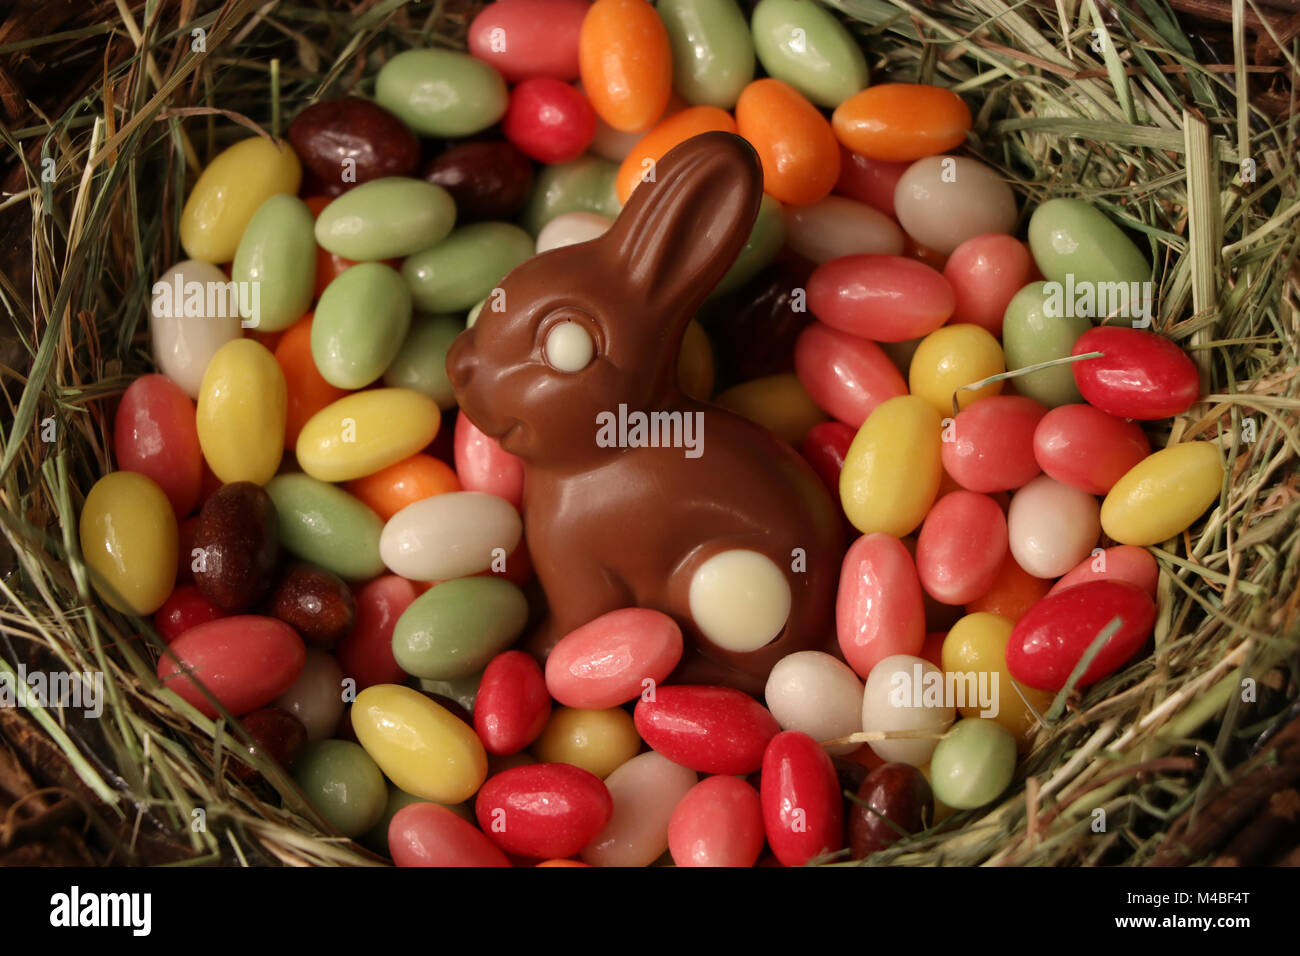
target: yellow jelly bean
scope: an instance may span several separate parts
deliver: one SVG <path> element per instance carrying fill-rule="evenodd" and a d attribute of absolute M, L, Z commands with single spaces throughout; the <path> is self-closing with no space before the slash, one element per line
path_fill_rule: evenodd
<path fill-rule="evenodd" d="M 936 497 L 942 474 L 941 453 L 941 417 L 928 401 L 906 394 L 890 399 L 878 405 L 860 428 L 849 449 L 841 472 L 839 490 L 845 513 L 856 528 L 863 533 L 883 532 L 899 537 L 909 534 L 920 525 Z"/>
<path fill-rule="evenodd" d="M 798 445 L 813 426 L 826 420 L 827 416 L 810 398 L 794 373 L 784 373 L 752 380 L 728 389 L 713 399 L 715 403 L 765 427 L 787 442 Z"/>
<path fill-rule="evenodd" d="M 926 336 L 919 344 L 912 358 L 909 371 L 909 389 L 912 394 L 925 399 L 944 416 L 952 416 L 954 392 L 960 387 L 1006 371 L 1004 354 L 996 338 L 981 326 L 963 323 L 942 327 Z M 961 409 L 980 398 L 1000 394 L 1002 382 L 996 382 L 976 390 L 963 390 L 955 394 Z"/>
<path fill-rule="evenodd" d="M 301 166 L 292 148 L 286 142 L 274 143 L 265 137 L 257 136 L 237 142 L 216 156 L 202 172 L 183 208 L 180 225 L 180 240 L 188 258 L 219 264 L 232 261 L 245 228 L 261 204 L 274 194 L 296 194 L 301 181 Z"/>
<path fill-rule="evenodd" d="M 963 617 L 954 624 L 943 641 L 941 652 L 942 669 L 947 674 L 974 675 L 963 677 L 961 684 L 967 701 L 958 708 L 964 717 L 989 717 L 1009 730 L 1023 749 L 1037 722 L 1026 701 L 1040 714 L 1044 714 L 1054 700 L 1054 693 L 1025 687 L 1014 682 L 1006 664 L 1006 648 L 1015 623 L 1008 618 L 985 612 L 977 612 Z"/>
<path fill-rule="evenodd" d="M 1160 543 L 1181 534 L 1209 507 L 1219 498 L 1225 475 L 1217 447 L 1209 442 L 1188 442 L 1167 447 L 1143 459 L 1116 482 L 1104 499 L 1100 514 L 1102 528 L 1109 537 L 1124 545 L 1148 546 Z"/>
<path fill-rule="evenodd" d="M 270 351 L 252 339 L 237 339 L 222 346 L 213 356 L 203 377 L 197 404 L 197 431 L 203 455 L 212 471 L 223 482 L 248 481 L 263 485 L 277 473 L 283 450 L 286 413 L 286 383 L 282 370 Z"/>
<path fill-rule="evenodd" d="M 175 515 L 168 498 L 158 485 L 145 475 L 133 472 L 115 472 L 100 478 L 89 491 L 81 514 L 79 531 L 82 554 L 92 571 L 92 583 L 105 602 L 117 610 L 142 615 L 152 614 L 166 601 L 174 585 L 177 566 L 178 530 Z"/>
<path fill-rule="evenodd" d="M 631 716 L 627 711 L 617 708 L 594 710 L 561 707 L 556 709 L 532 749 L 538 760 L 544 763 L 565 763 L 577 766 L 603 779 L 638 753 L 641 743 Z"/>
<path fill-rule="evenodd" d="M 297 462 L 308 475 L 326 482 L 347 481 L 373 474 L 418 452 L 431 442 L 439 430 L 440 410 L 433 398 L 411 389 L 385 388 L 362 391 L 339 399 L 315 414 L 302 428 L 296 446 Z"/>
<path fill-rule="evenodd" d="M 369 687 L 358 694 L 351 710 L 352 726 L 361 745 L 395 786 L 420 798 L 443 804 L 454 804 L 467 800 L 479 789 L 487 775 L 487 755 L 482 743 L 470 727 L 443 707 L 414 689 L 396 684 L 382 684 Z"/>

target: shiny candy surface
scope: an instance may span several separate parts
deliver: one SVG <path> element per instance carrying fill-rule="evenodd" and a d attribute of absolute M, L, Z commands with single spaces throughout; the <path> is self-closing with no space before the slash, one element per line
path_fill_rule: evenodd
<path fill-rule="evenodd" d="M 954 249 L 943 269 L 943 274 L 954 290 L 956 302 L 952 320 L 957 323 L 970 323 L 980 326 L 996 336 L 1000 336 L 1007 306 L 1018 291 L 1029 283 L 1034 272 L 1034 263 L 1024 243 L 1010 235 L 998 234 L 985 234 L 968 239 Z"/>
<path fill-rule="evenodd" d="M 1074 343 L 1071 355 L 1102 352 L 1101 357 L 1080 360 L 1072 365 L 1076 385 L 1088 403 L 1116 417 L 1149 420 L 1171 417 L 1187 410 L 1199 398 L 1200 388 L 1197 367 L 1177 345 L 1158 334 L 1131 328 L 1102 326 L 1085 332 Z"/>
<path fill-rule="evenodd" d="M 809 396 L 822 408 L 839 420 L 858 429 L 875 408 L 884 401 L 907 394 L 907 386 L 902 376 L 883 351 L 874 343 L 815 321 L 800 334 L 795 350 L 796 371 Z"/>
<path fill-rule="evenodd" d="M 80 515 L 79 532 L 81 552 L 92 573 L 91 582 L 106 603 L 117 610 L 147 616 L 159 609 L 170 595 L 176 577 L 178 532 L 175 514 L 163 490 L 144 474 L 123 471 L 108 474 L 96 481 L 87 495 Z"/>
<path fill-rule="evenodd" d="M 655 9 L 645 0 L 598 0 L 591 7 L 582 23 L 579 40 L 579 60 L 582 83 L 597 114 L 614 129 L 628 132 L 647 129 L 665 110 L 672 88 L 672 56 L 667 32 Z"/>
<path fill-rule="evenodd" d="M 380 542 L 380 551 L 385 563 L 393 572 L 416 581 L 446 580 L 486 571 L 514 550 L 522 537 L 522 523 L 518 512 L 504 499 L 480 491 L 449 492 L 419 501 L 401 510 L 386 523 Z"/>
<path fill-rule="evenodd" d="M 604 234 L 613 225 L 613 220 L 595 213 L 585 212 L 572 212 L 559 215 L 542 227 L 537 237 L 536 250 L 538 254 L 549 250 L 592 240 Z"/>
<path fill-rule="evenodd" d="M 742 89 L 754 78 L 755 55 L 748 23 L 735 0 L 661 0 L 655 6 L 668 34 L 672 58 L 674 88 L 688 103 L 729 109 L 733 107 Z"/>
<path fill-rule="evenodd" d="M 1037 428 L 1047 412 L 1043 405 L 1029 397 L 996 395 L 978 399 L 961 410 L 943 430 L 942 459 L 944 470 L 962 487 L 972 491 L 989 493 L 1019 488 L 1038 475 L 1042 468 L 1035 455 L 1034 441 Z"/>
<path fill-rule="evenodd" d="M 545 728 L 551 714 L 552 704 L 541 668 L 533 657 L 522 651 L 505 651 L 493 658 L 484 671 L 476 698 L 473 712 L 474 728 L 489 754 L 506 755 L 517 753 L 532 743 Z"/>
<path fill-rule="evenodd" d="M 412 294 L 401 276 L 390 266 L 377 262 L 365 262 L 349 268 L 327 287 L 316 307 L 311 328 L 311 351 L 315 364 L 324 380 L 339 388 L 360 389 L 378 379 L 399 352 L 409 328 L 412 311 Z"/>
<path fill-rule="evenodd" d="M 400 388 L 369 389 L 344 397 L 316 413 L 302 428 L 296 447 L 297 461 L 304 472 L 323 481 L 338 482 L 367 476 L 402 461 L 428 445 L 438 433 L 441 413 L 433 399 L 415 390 Z"/>
<path fill-rule="evenodd" d="M 841 146 L 841 172 L 835 187 L 835 193 L 867 204 L 891 218 L 895 219 L 894 194 L 897 182 L 910 165 L 910 162 L 888 162 L 869 158 Z"/>
<path fill-rule="evenodd" d="M 154 625 L 162 639 L 169 644 L 191 627 L 227 616 L 227 612 L 209 600 L 192 584 L 179 584 L 154 614 Z"/>
<path fill-rule="evenodd" d="M 573 80 L 579 76 L 579 35 L 582 23 L 590 7 L 588 0 L 499 0 L 483 7 L 470 24 L 468 46 L 473 56 L 494 66 L 508 82 L 515 83 L 533 76 L 545 76 L 563 80 Z"/>
<path fill-rule="evenodd" d="M 886 763 L 871 771 L 857 790 L 857 796 L 867 807 L 854 803 L 848 804 L 847 837 L 852 859 L 860 859 L 893 845 L 903 836 L 898 830 L 908 833 L 919 832 L 934 821 L 933 795 L 929 783 L 919 769 L 903 763 Z"/>
<path fill-rule="evenodd" d="M 291 625 L 307 643 L 320 648 L 330 649 L 351 632 L 356 614 L 354 597 L 345 583 L 336 575 L 324 569 L 304 564 L 295 564 L 288 569 L 273 588 L 268 600 L 268 610 L 271 615 Z"/>
<path fill-rule="evenodd" d="M 296 194 L 301 181 L 301 165 L 292 148 L 286 143 L 255 136 L 235 143 L 216 156 L 204 169 L 185 203 L 180 220 L 180 242 L 189 258 L 217 264 L 231 262 L 247 225 L 264 201 L 275 194 Z"/>
<path fill-rule="evenodd" d="M 500 74 L 489 65 L 460 52 L 440 49 L 406 50 L 393 57 L 381 69 L 375 81 L 375 98 L 377 103 L 397 116 L 417 133 L 435 137 L 460 137 L 481 131 L 498 121 L 505 113 L 507 102 L 506 86 Z"/>
<path fill-rule="evenodd" d="M 772 739 L 764 753 L 762 770 L 761 803 L 768 842 L 778 860 L 785 866 L 801 866 L 826 853 L 840 849 L 843 845 L 843 804 L 838 780 L 830 758 L 812 737 L 797 731 L 785 731 Z"/>
<path fill-rule="evenodd" d="M 510 865 L 506 856 L 476 827 L 445 807 L 432 803 L 415 803 L 399 809 L 390 822 L 387 833 L 387 844 L 395 866 L 402 867 L 506 867 Z"/>
<path fill-rule="evenodd" d="M 933 406 L 923 398 L 907 395 L 890 399 L 878 406 L 861 426 L 848 452 L 840 478 L 840 497 L 846 514 L 855 527 L 864 533 L 883 532 L 896 536 L 908 534 L 920 525 L 936 496 L 941 476 L 941 417 Z M 906 456 L 899 454 L 902 449 L 909 450 Z"/>
<path fill-rule="evenodd" d="M 288 137 L 304 166 L 321 182 L 343 184 L 364 183 L 385 177 L 410 175 L 419 163 L 420 146 L 413 133 L 396 117 L 375 103 L 354 96 L 341 99 L 320 101 L 302 110 L 289 127 Z"/>
<path fill-rule="evenodd" d="M 861 731 L 862 682 L 849 666 L 827 653 L 809 650 L 790 654 L 778 661 L 769 675 L 764 693 L 766 704 L 782 729 L 801 731 L 819 742 L 849 735 Z M 830 754 L 845 754 L 857 749 L 860 744 L 842 744 L 827 748 Z"/>
<path fill-rule="evenodd" d="M 628 608 L 610 612 L 565 635 L 551 651 L 546 661 L 546 688 L 557 701 L 571 707 L 594 709 L 613 707 L 634 699 L 648 689 L 665 681 L 681 659 L 683 644 L 680 628 L 672 618 L 656 610 L 645 608 Z"/>
<path fill-rule="evenodd" d="M 593 212 L 612 219 L 618 215 L 620 207 L 615 188 L 618 164 L 593 156 L 584 156 L 571 163 L 547 166 L 538 172 L 535 185 L 520 221 L 533 236 L 550 220 L 564 213 L 578 211 Z"/>
<path fill-rule="evenodd" d="M 724 775 L 706 777 L 689 790 L 678 803 L 671 816 L 668 829 L 668 844 L 674 863 L 679 866 L 750 867 L 756 862 L 763 847 L 765 834 L 760 797 L 753 787 L 741 779 Z"/>
<path fill-rule="evenodd" d="M 1005 358 L 998 342 L 986 329 L 970 324 L 953 324 L 934 331 L 924 338 L 913 355 L 909 370 L 909 386 L 912 394 L 928 401 L 944 416 L 952 415 L 955 402 L 958 409 L 962 409 L 982 398 L 999 394 L 1003 385 L 999 380 L 974 390 L 964 387 L 1006 371 Z"/>
<path fill-rule="evenodd" d="M 404 257 L 419 251 L 443 239 L 451 230 L 456 217 L 456 209 L 451 195 L 442 187 L 420 179 L 393 176 L 374 180 L 360 185 L 334 200 L 321 212 L 314 225 L 315 240 L 327 251 L 355 261 L 365 261 Z"/>
<path fill-rule="evenodd" d="M 385 575 L 368 582 L 355 593 L 356 610 L 353 629 L 336 647 L 336 654 L 346 677 L 355 680 L 359 691 L 376 684 L 400 683 L 406 676 L 392 655 L 392 633 L 398 619 L 418 594 L 412 583 L 398 576 Z"/>
<path fill-rule="evenodd" d="M 263 488 L 250 482 L 234 482 L 221 487 L 205 501 L 201 510 L 191 553 L 191 568 L 195 583 L 205 596 L 224 609 L 232 611 L 246 609 L 259 600 L 271 586 L 279 549 L 277 513 L 271 499 Z"/>
<path fill-rule="evenodd" d="M 581 156 L 590 144 L 595 131 L 596 117 L 591 105 L 581 92 L 569 84 L 550 77 L 531 77 L 520 82 L 511 93 L 502 128 L 507 139 L 528 156 L 540 162 L 557 163 L 569 162 Z"/>
<path fill-rule="evenodd" d="M 307 730 L 308 741 L 314 743 L 332 737 L 344 710 L 342 691 L 343 674 L 340 667 L 333 655 L 315 648 L 308 648 L 303 669 L 294 684 L 271 704 L 298 718 Z"/>
<path fill-rule="evenodd" d="M 954 809 L 971 809 L 982 806 L 994 800 L 1009 786 L 1015 771 L 1016 751 L 1014 739 L 1007 729 L 994 721 L 968 718 L 960 721 L 938 745 L 932 758 L 930 779 L 936 798 Z"/>
<path fill-rule="evenodd" d="M 1123 544 L 1145 546 L 1158 544 L 1182 533 L 1220 498 L 1225 476 L 1219 450 L 1210 442 L 1199 441 L 1176 444 L 1157 451 L 1136 465 L 1114 484 L 1107 495 L 1101 509 L 1102 526 L 1108 536 Z"/>
<path fill-rule="evenodd" d="M 454 438 L 455 471 L 464 489 L 492 494 L 507 500 L 518 509 L 521 505 L 523 492 L 523 467 L 520 459 L 502 449 L 496 440 L 482 432 L 464 415 L 457 415 Z"/>
<path fill-rule="evenodd" d="M 1093 326 L 1089 317 L 1058 313 L 1048 307 L 1049 298 L 1046 283 L 1036 282 L 1024 287 L 1013 297 L 1004 314 L 1002 333 L 1007 368 L 1013 370 L 1069 356 L 1077 339 Z M 1058 365 L 1015 377 L 1014 382 L 1018 394 L 1034 399 L 1049 407 L 1082 402 L 1070 364 Z"/>
<path fill-rule="evenodd" d="M 464 311 L 489 295 L 497 283 L 516 266 L 533 255 L 535 246 L 532 236 L 514 224 L 496 222 L 482 222 L 458 228 L 442 241 L 407 258 L 400 273 L 408 285 L 412 301 L 417 308 L 430 313 Z"/>
<path fill-rule="evenodd" d="M 825 420 L 825 415 L 805 390 L 796 375 L 787 373 L 762 377 L 730 388 L 715 397 L 713 402 L 763 426 L 790 444 L 799 444 L 812 427 Z"/>
<path fill-rule="evenodd" d="M 652 698 L 639 700 L 634 713 L 636 728 L 643 739 L 655 750 L 674 762 L 703 773 L 747 774 L 759 769 L 766 745 L 781 729 L 769 711 L 748 695 L 730 688 L 696 685 L 671 685 L 657 688 Z"/>
<path fill-rule="evenodd" d="M 1057 407 L 1044 416 L 1034 431 L 1033 448 L 1035 459 L 1044 472 L 1056 480 L 1092 494 L 1106 494 L 1121 477 L 1150 454 L 1150 443 L 1139 424 L 1112 416 L 1091 405 L 1072 404 Z"/>
<path fill-rule="evenodd" d="M 836 135 L 848 149 L 872 159 L 890 162 L 911 161 L 951 150 L 963 142 L 971 124 L 971 112 L 958 95 L 944 88 L 924 84 L 886 83 L 865 89 L 840 103 L 825 104 L 834 107 L 833 123 Z"/>
<path fill-rule="evenodd" d="M 1020 567 L 1009 550 L 991 587 L 982 595 L 973 601 L 966 604 L 966 610 L 970 613 L 984 612 L 1005 617 L 1013 621 L 1018 620 L 1040 599 L 1048 592 L 1050 582 L 1032 575 Z"/>
<path fill-rule="evenodd" d="M 1094 549 L 1091 555 L 1053 584 L 1048 593 L 1054 593 L 1093 580 L 1122 580 L 1140 587 L 1154 599 L 1156 598 L 1159 570 L 1155 559 L 1149 551 L 1144 548 L 1130 545 L 1121 545 L 1105 549 Z"/>
<path fill-rule="evenodd" d="M 387 801 L 387 789 L 383 775 L 373 759 L 357 743 L 341 740 L 325 740 L 310 746 L 303 752 L 294 769 L 294 779 L 317 811 L 343 835 L 355 838 L 364 834 L 382 819 Z"/>
<path fill-rule="evenodd" d="M 518 767 L 496 774 L 480 789 L 475 806 L 477 818 L 484 833 L 498 846 L 510 853 L 540 859 L 569 857 L 578 853 L 601 832 L 613 814 L 613 800 L 605 784 L 587 771 L 565 764 L 537 764 Z"/>
<path fill-rule="evenodd" d="M 271 353 L 262 345 L 246 338 L 225 343 L 213 356 L 203 377 L 196 409 L 197 433 L 207 465 L 222 482 L 249 481 L 259 485 L 268 482 L 277 471 L 282 456 L 287 397 L 284 375 Z"/>
<path fill-rule="evenodd" d="M 445 189 L 454 199 L 457 223 L 462 224 L 475 221 L 510 219 L 518 213 L 528 199 L 534 180 L 531 162 L 512 144 L 502 141 L 471 141 L 457 144 L 436 156 L 423 170 L 423 179 Z"/>
<path fill-rule="evenodd" d="M 989 233 L 1009 233 L 1015 226 L 1017 215 L 1015 195 L 1000 173 L 976 160 L 964 157 L 932 156 L 914 163 L 900 179 L 895 189 L 895 207 L 900 226 L 916 241 L 944 255 L 949 255 L 966 240 Z"/>
<path fill-rule="evenodd" d="M 829 124 L 814 105 L 795 89 L 780 80 L 768 77 L 751 82 L 742 92 L 734 109 L 738 131 L 757 151 L 763 170 L 765 191 L 780 202 L 796 205 L 807 205 L 826 198 L 839 176 L 839 149 Z"/>
<path fill-rule="evenodd" d="M 435 495 L 461 490 L 460 483 L 451 467 L 439 459 L 424 453 L 417 453 L 370 475 L 348 482 L 346 486 L 347 491 L 373 510 L 385 521 L 409 505 Z"/>
<path fill-rule="evenodd" d="M 911 731 L 919 736 L 890 738 L 868 742 L 871 748 L 882 760 L 922 766 L 930 759 L 939 737 L 951 724 L 955 717 L 954 707 L 945 698 L 941 669 L 918 657 L 899 654 L 880 661 L 867 677 L 863 701 L 863 731 L 869 733 Z"/>
<path fill-rule="evenodd" d="M 786 212 L 786 242 L 791 250 L 816 264 L 849 255 L 866 254 L 899 255 L 903 252 L 904 234 L 894 221 L 885 214 L 864 203 L 842 196 L 831 195 L 811 205 L 790 207 Z"/>
<path fill-rule="evenodd" d="M 532 747 L 533 754 L 543 763 L 562 763 L 576 765 L 602 779 L 608 776 L 640 751 L 641 742 L 630 714 L 622 708 L 584 709 L 561 707 L 553 712 L 545 728 Z"/>
<path fill-rule="evenodd" d="M 996 614 L 978 612 L 967 615 L 955 623 L 943 641 L 941 656 L 943 671 L 963 677 L 954 686 L 962 689 L 966 700 L 957 702 L 962 717 L 992 719 L 1004 726 L 1020 742 L 1038 725 L 1033 710 L 1045 715 L 1053 702 L 1051 693 L 1015 684 L 1006 663 L 1007 647 L 1016 622 Z"/>
<path fill-rule="evenodd" d="M 398 352 L 383 374 L 383 382 L 391 387 L 411 389 L 429 396 L 444 412 L 455 407 L 454 393 L 446 372 L 446 357 L 452 341 L 466 325 L 459 315 L 415 316 L 405 340 Z"/>
<path fill-rule="evenodd" d="M 181 387 L 190 398 L 198 398 L 204 373 L 213 356 L 224 343 L 242 337 L 238 303 L 229 301 L 226 275 L 209 262 L 185 260 L 161 274 L 151 290 L 150 313 L 150 329 L 154 359 L 160 371 Z"/>
<path fill-rule="evenodd" d="M 815 426 L 807 433 L 800 447 L 801 453 L 818 474 L 832 495 L 838 495 L 839 476 L 849 448 L 856 433 L 855 429 L 841 422 L 827 422 Z"/>
<path fill-rule="evenodd" d="M 1043 475 L 1026 484 L 1013 495 L 1007 516 L 1010 551 L 1019 565 L 1031 574 L 1041 578 L 1056 577 L 1071 569 L 1088 554 L 1096 543 L 1100 530 L 1098 503 L 1093 496 Z"/>
<path fill-rule="evenodd" d="M 311 352 L 311 332 L 313 316 L 308 315 L 296 323 L 286 331 L 275 348 L 274 356 L 285 378 L 286 392 L 285 448 L 291 450 L 295 447 L 301 430 L 308 420 L 322 409 L 346 395 L 347 391 L 331 384 L 324 379 L 317 368 Z"/>
<path fill-rule="evenodd" d="M 736 122 L 725 110 L 710 106 L 696 106 L 672 114 L 655 125 L 639 140 L 622 161 L 617 175 L 616 188 L 619 201 L 625 203 L 639 184 L 643 181 L 653 182 L 656 162 L 673 147 L 698 134 L 713 130 L 736 133 Z"/>
<path fill-rule="evenodd" d="M 1028 240 L 1037 266 L 1048 280 L 1064 284 L 1070 276 L 1076 286 L 1085 284 L 1145 282 L 1151 278 L 1151 269 L 1142 253 L 1115 223 L 1092 204 L 1082 199 L 1056 198 L 1040 204 L 1029 219 Z"/>
<path fill-rule="evenodd" d="M 757 57 L 768 75 L 788 83 L 818 106 L 833 109 L 863 89 L 868 79 L 867 65 L 860 45 L 835 16 L 819 5 L 798 0 L 760 0 L 752 12 L 751 27 Z"/>
<path fill-rule="evenodd" d="M 269 332 L 284 330 L 301 318 L 311 305 L 314 287 L 317 249 L 312 233 L 313 217 L 306 204 L 295 196 L 280 194 L 270 197 L 259 206 L 242 233 L 232 266 L 231 277 L 235 283 L 247 283 L 258 290 L 258 296 L 240 299 L 240 314 L 250 327 Z"/>
<path fill-rule="evenodd" d="M 395 659 L 407 673 L 419 677 L 444 680 L 466 677 L 483 669 L 493 657 L 507 648 L 521 633 L 527 617 L 527 603 L 519 588 L 500 578 L 473 577 L 442 581 L 416 599 L 401 616 L 393 633 L 393 650 Z"/>
<path fill-rule="evenodd" d="M 936 502 L 926 518 L 917 539 L 916 564 L 920 583 L 930 596 L 945 604 L 964 604 L 980 596 L 993 585 L 1007 552 L 1007 523 L 999 504 L 989 496 L 959 489 L 945 495 Z"/>
<path fill-rule="evenodd" d="M 198 499 L 202 474 L 202 454 L 196 430 L 194 404 L 179 386 L 162 374 L 148 374 L 136 379 L 122 395 L 114 421 L 113 434 L 115 459 L 120 470 L 140 473 L 154 481 L 168 498 L 177 517 L 182 518 L 191 512 Z"/>
<path fill-rule="evenodd" d="M 676 805 L 697 783 L 698 777 L 693 771 L 678 765 L 652 751 L 631 757 L 604 780 L 613 801 L 613 812 L 607 824 L 582 852 L 583 861 L 594 866 L 649 866 L 667 850 L 669 825 Z"/>
<path fill-rule="evenodd" d="M 955 306 L 954 292 L 943 275 L 925 264 L 898 256 L 856 255 L 836 259 L 821 265 L 807 281 L 808 308 L 825 323 L 844 332 L 881 342 L 899 342 L 921 337 L 939 328 L 950 317 Z"/>
<path fill-rule="evenodd" d="M 293 686 L 305 666 L 305 648 L 301 639 L 288 625 L 272 618 L 250 615 L 240 615 L 220 619 L 191 628 L 170 645 L 170 654 L 159 659 L 157 673 L 164 686 L 173 691 L 207 717 L 217 717 L 217 710 L 196 684 L 194 677 L 234 716 L 241 716 L 268 704 Z"/>
<path fill-rule="evenodd" d="M 848 549 L 841 572 L 836 607 L 837 634 L 840 648 L 846 660 L 859 676 L 866 677 L 881 660 L 900 654 L 917 655 L 925 638 L 925 613 L 922 590 L 912 556 L 896 537 L 880 532 L 863 535 Z"/>
<path fill-rule="evenodd" d="M 266 490 L 274 502 L 279 521 L 280 540 L 286 551 L 311 563 L 324 567 L 345 579 L 367 579 L 383 573 L 384 567 L 379 554 L 379 541 L 383 523 L 371 510 L 341 489 L 303 474 L 279 475 L 268 483 Z"/>

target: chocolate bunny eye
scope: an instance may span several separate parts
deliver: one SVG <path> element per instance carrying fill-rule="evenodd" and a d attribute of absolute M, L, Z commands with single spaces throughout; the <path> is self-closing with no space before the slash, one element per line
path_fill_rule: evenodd
<path fill-rule="evenodd" d="M 547 333 L 544 348 L 545 357 L 550 365 L 560 371 L 567 372 L 576 372 L 586 367 L 594 356 L 595 348 L 592 336 L 580 323 L 573 321 L 564 321 L 553 326 Z"/>

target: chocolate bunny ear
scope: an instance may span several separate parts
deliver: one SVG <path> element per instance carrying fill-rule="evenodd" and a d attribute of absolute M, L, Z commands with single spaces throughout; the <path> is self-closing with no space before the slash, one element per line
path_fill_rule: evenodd
<path fill-rule="evenodd" d="M 654 167 L 654 180 L 639 184 L 605 239 L 616 252 L 618 266 L 631 283 L 633 294 L 654 309 L 690 316 L 730 268 L 749 237 L 758 212 L 763 190 L 762 172 L 755 151 L 744 139 L 726 132 L 710 132 L 693 137 L 670 150 Z"/>

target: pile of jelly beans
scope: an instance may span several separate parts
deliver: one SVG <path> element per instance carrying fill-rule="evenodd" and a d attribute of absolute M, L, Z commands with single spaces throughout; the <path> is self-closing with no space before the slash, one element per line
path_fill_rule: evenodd
<path fill-rule="evenodd" d="M 186 258 L 158 277 L 149 318 L 158 373 L 142 375 L 122 395 L 112 431 L 116 469 L 92 487 L 81 511 L 80 544 L 103 599 L 117 610 L 150 616 L 170 651 L 157 659 L 161 691 L 190 715 L 232 714 L 261 753 L 283 764 L 329 825 L 403 865 L 747 865 L 864 856 L 1004 793 L 1055 694 L 1100 682 L 1143 652 L 1156 620 L 1157 566 L 1148 547 L 1179 536 L 1218 499 L 1225 473 L 1215 444 L 1188 440 L 1153 452 L 1143 424 L 1183 413 L 1199 398 L 1198 369 L 1175 344 L 1127 316 L 1074 314 L 1052 286 L 1146 282 L 1151 266 L 1125 233 L 1084 199 L 1056 198 L 1033 209 L 1020 240 L 1021 209 L 1002 175 L 957 150 L 972 124 L 966 102 L 940 86 L 869 81 L 862 49 L 836 16 L 808 0 L 759 0 L 749 24 L 733 0 L 498 0 L 472 22 L 468 53 L 422 48 L 391 57 L 375 78 L 372 97 L 317 102 L 298 113 L 284 142 L 247 137 L 213 158 L 191 189 L 179 225 Z M 513 267 L 537 252 L 599 236 L 667 149 L 709 129 L 736 132 L 756 148 L 767 193 L 748 245 L 686 337 L 679 369 L 684 390 L 753 418 L 799 448 L 839 501 L 854 538 L 844 557 L 834 620 L 839 653 L 795 652 L 773 667 L 762 702 L 731 688 L 672 684 L 684 643 L 678 623 L 654 609 L 618 609 L 563 637 L 543 664 L 516 646 L 539 612 L 521 518 L 522 464 L 462 417 L 440 428 L 456 404 L 443 366 L 448 347 Z M 972 675 L 992 696 L 929 694 L 951 675 Z M 258 787 L 255 769 L 232 754 L 232 772 Z M 1111 635 L 1079 673 L 1084 654 L 1104 631 Z M 259 296 L 220 297 L 251 282 Z M 916 699 L 899 704 L 900 675 Z"/>

